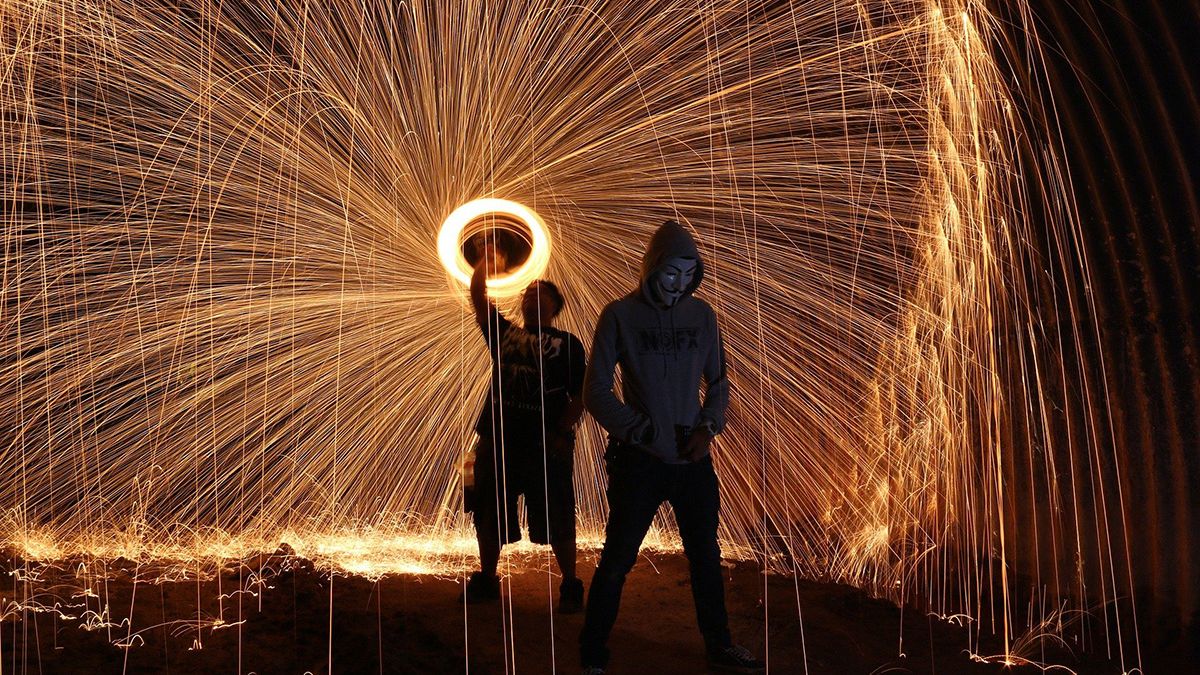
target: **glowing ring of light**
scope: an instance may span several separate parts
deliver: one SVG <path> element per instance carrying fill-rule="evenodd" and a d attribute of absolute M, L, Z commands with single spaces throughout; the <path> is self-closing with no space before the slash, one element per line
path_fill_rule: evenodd
<path fill-rule="evenodd" d="M 509 200 L 493 198 L 481 198 L 469 202 L 459 207 L 447 217 L 440 230 L 438 240 L 438 251 L 442 264 L 451 275 L 464 285 L 469 285 L 473 269 L 462 254 L 460 236 L 469 224 L 483 216 L 491 214 L 502 214 L 517 219 L 529 229 L 532 239 L 529 255 L 520 267 L 506 274 L 489 278 L 487 284 L 490 294 L 499 297 L 506 297 L 515 295 L 541 276 L 548 264 L 550 256 L 550 242 L 544 223 L 538 214 L 521 204 Z"/>

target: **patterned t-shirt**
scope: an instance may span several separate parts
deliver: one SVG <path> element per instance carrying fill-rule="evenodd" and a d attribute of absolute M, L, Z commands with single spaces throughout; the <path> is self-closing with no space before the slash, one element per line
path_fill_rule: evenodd
<path fill-rule="evenodd" d="M 489 303 L 487 324 L 480 327 L 492 357 L 491 386 L 475 428 L 479 436 L 530 439 L 539 443 L 544 429 L 553 430 L 569 401 L 580 396 L 586 367 L 584 348 L 578 337 L 548 325 L 535 333 L 511 322 Z"/>

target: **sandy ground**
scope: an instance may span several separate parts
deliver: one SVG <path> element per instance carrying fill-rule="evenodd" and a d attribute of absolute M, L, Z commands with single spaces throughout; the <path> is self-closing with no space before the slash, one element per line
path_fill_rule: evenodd
<path fill-rule="evenodd" d="M 90 630 L 80 628 L 88 616 L 67 620 L 52 612 L 15 612 L 11 600 L 26 592 L 16 573 L 4 588 L 6 619 L 0 627 L 0 675 L 23 673 L 297 673 L 577 673 L 579 666 L 576 643 L 583 615 L 562 616 L 553 611 L 559 582 L 543 559 L 510 563 L 503 602 L 465 607 L 459 599 L 461 580 L 407 575 L 387 576 L 378 580 L 342 575 L 331 579 L 302 563 L 273 577 L 259 595 L 234 593 L 218 600 L 218 579 L 132 584 L 132 563 L 113 564 L 111 578 L 102 587 L 110 608 L 109 625 Z M 904 611 L 850 587 L 766 576 L 747 562 L 727 568 L 727 595 L 734 638 L 768 660 L 772 673 L 847 674 L 922 673 L 1041 673 L 1036 667 L 1011 668 L 975 662 L 969 657 L 967 630 L 913 610 Z M 611 643 L 614 653 L 610 674 L 708 673 L 695 621 L 685 559 L 680 555 L 644 555 L 627 582 L 622 609 Z M 1060 654 L 1051 655 L 1078 673 L 1119 673 L 1117 666 Z M 579 564 L 585 583 L 590 579 L 596 553 L 584 553 Z M 235 570 L 219 579 L 222 592 L 240 587 Z M 131 648 L 114 646 L 130 633 L 127 620 L 133 591 Z M 70 595 L 48 584 L 42 600 Z M 983 653 L 999 653 L 998 645 L 984 643 Z M 91 608 L 100 608 L 99 598 L 89 598 Z M 217 616 L 224 616 L 224 626 L 212 626 Z"/>

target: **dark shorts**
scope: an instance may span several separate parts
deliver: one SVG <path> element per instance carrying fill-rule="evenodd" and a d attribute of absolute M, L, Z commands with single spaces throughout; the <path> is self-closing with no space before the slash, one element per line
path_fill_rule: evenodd
<path fill-rule="evenodd" d="M 573 451 L 562 457 L 549 455 L 543 462 L 542 440 L 510 439 L 501 447 L 485 438 L 479 442 L 474 471 L 473 521 L 480 536 L 496 536 L 502 545 L 521 540 L 519 520 L 518 497 L 524 494 L 525 514 L 532 542 L 539 544 L 574 543 L 576 538 L 575 496 L 573 482 Z"/>

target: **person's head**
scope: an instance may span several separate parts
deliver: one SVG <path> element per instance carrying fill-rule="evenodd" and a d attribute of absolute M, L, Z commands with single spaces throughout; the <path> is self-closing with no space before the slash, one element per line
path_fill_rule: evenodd
<path fill-rule="evenodd" d="M 672 308 L 684 298 L 695 291 L 704 276 L 704 266 L 694 239 L 685 227 L 676 221 L 668 220 L 659 227 L 651 238 L 643 258 L 641 283 L 644 296 L 650 301 L 661 308 Z"/>
<path fill-rule="evenodd" d="M 652 277 L 651 286 L 658 301 L 665 307 L 673 307 L 690 289 L 699 267 L 699 262 L 695 257 L 675 256 L 664 261 L 658 268 Z"/>
<path fill-rule="evenodd" d="M 531 283 L 522 294 L 521 303 L 522 316 L 526 327 L 535 327 L 545 324 L 549 324 L 563 309 L 565 302 L 563 295 L 554 283 L 543 279 Z"/>

